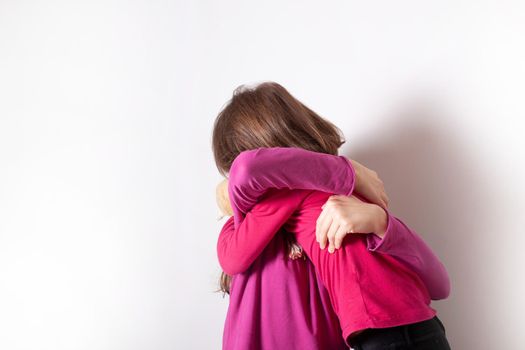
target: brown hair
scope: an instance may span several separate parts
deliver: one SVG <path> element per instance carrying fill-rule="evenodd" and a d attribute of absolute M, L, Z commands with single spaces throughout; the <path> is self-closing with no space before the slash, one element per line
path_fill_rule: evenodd
<path fill-rule="evenodd" d="M 317 152 L 337 155 L 339 147 L 345 142 L 343 132 L 332 123 L 320 116 L 294 97 L 280 84 L 273 82 L 265 82 L 252 87 L 242 85 L 234 90 L 232 97 L 218 115 L 214 123 L 212 139 L 212 145 L 216 166 L 222 175 L 227 176 L 233 161 L 242 151 L 265 147 L 297 147 Z M 220 281 L 220 290 L 229 294 L 230 277 L 223 272 Z"/>

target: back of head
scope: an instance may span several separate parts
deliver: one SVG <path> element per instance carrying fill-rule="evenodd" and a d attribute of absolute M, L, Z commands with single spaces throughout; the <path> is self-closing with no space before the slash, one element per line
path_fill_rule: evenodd
<path fill-rule="evenodd" d="M 221 111 L 215 121 L 212 139 L 212 145 L 216 164 L 220 173 L 226 176 L 234 159 L 243 151 L 264 147 L 297 147 L 318 152 L 336 155 L 340 146 L 345 142 L 342 132 L 335 125 L 321 117 L 294 97 L 282 86 L 274 82 L 264 82 L 253 87 L 241 86 L 235 90 L 231 99 Z"/>
<path fill-rule="evenodd" d="M 215 121 L 213 130 L 212 143 L 215 161 L 219 171 L 224 177 L 228 173 L 234 160 L 242 151 L 265 147 L 296 147 L 318 152 L 337 155 L 339 147 L 345 142 L 342 132 L 335 125 L 321 117 L 294 97 L 282 86 L 274 82 L 265 82 L 254 87 L 240 86 L 235 90 L 231 99 L 221 111 Z M 296 244 L 295 239 L 292 235 L 288 234 L 284 237 L 289 256 L 295 258 L 302 256 L 302 249 Z M 222 272 L 218 289 L 229 294 L 231 277 Z"/>

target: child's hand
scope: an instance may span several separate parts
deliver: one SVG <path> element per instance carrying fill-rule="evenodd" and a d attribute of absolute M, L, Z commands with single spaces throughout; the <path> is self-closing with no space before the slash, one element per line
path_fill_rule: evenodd
<path fill-rule="evenodd" d="M 388 208 L 389 200 L 385 190 L 383 181 L 379 178 L 377 173 L 354 160 L 350 160 L 355 171 L 355 192 L 372 202 L 386 209 Z"/>
<path fill-rule="evenodd" d="M 317 220 L 316 229 L 316 239 L 319 244 L 321 249 L 324 249 L 328 239 L 328 252 L 333 253 L 335 249 L 339 249 L 345 236 L 350 233 L 365 234 L 372 232 L 376 233 L 379 237 L 384 237 L 388 219 L 386 211 L 378 205 L 364 202 L 354 196 L 332 195 L 323 206 L 323 210 Z"/>
<path fill-rule="evenodd" d="M 228 181 L 229 180 L 225 179 L 219 183 L 216 188 L 216 198 L 217 204 L 219 208 L 224 215 L 232 216 L 233 212 L 230 201 L 228 191 Z"/>

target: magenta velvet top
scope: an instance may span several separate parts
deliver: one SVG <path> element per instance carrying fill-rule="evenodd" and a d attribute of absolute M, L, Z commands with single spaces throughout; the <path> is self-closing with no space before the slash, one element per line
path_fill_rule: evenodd
<path fill-rule="evenodd" d="M 353 285 L 350 281 L 341 289 L 340 282 L 343 278 L 330 277 L 329 285 L 330 293 L 325 289 L 327 272 L 320 271 L 324 278 L 324 282 L 309 260 L 289 260 L 281 234 L 275 235 L 283 223 L 275 220 L 285 210 L 294 210 L 294 205 L 304 201 L 302 197 L 296 200 L 296 204 L 282 196 L 278 198 L 281 202 L 255 204 L 270 189 L 316 189 L 329 193 L 313 192 L 314 202 L 316 193 L 322 195 L 316 199 L 324 202 L 330 193 L 351 195 L 354 185 L 354 172 L 350 162 L 343 157 L 312 152 L 297 148 L 262 148 L 241 153 L 235 160 L 230 171 L 229 193 L 235 215 L 223 227 L 218 244 L 219 261 L 225 272 L 234 275 L 224 332 L 223 349 L 346 349 L 344 338 L 350 331 L 368 327 L 383 327 L 413 322 L 432 317 L 435 312 L 429 307 L 424 311 L 425 298 L 440 299 L 448 297 L 450 286 L 448 276 L 444 266 L 419 236 L 387 211 L 388 217 L 387 231 L 383 239 L 374 234 L 348 236 L 345 240 L 359 242 L 361 252 L 370 257 L 368 264 L 378 260 L 405 272 L 421 290 L 411 314 L 408 309 L 405 317 L 397 317 L 394 322 L 361 322 L 363 316 L 345 311 L 343 330 L 340 325 L 341 307 L 338 303 L 334 311 L 334 294 L 350 292 Z M 308 234 L 297 236 L 308 255 L 318 263 L 320 248 L 307 239 Z M 388 288 L 377 292 L 377 297 L 388 297 Z M 295 191 L 307 198 L 310 191 Z M 338 293 L 333 290 L 334 282 L 338 287 Z M 302 226 L 296 222 L 296 231 Z M 380 304 L 380 309 L 389 307 Z M 387 314 L 393 310 L 384 310 Z M 288 229 L 294 231 L 293 225 Z"/>

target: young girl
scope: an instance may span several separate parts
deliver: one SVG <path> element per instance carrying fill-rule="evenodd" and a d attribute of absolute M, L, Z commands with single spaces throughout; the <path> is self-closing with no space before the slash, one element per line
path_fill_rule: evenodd
<path fill-rule="evenodd" d="M 314 320 L 323 319 L 304 312 L 303 317 L 315 321 L 302 325 L 297 317 L 290 319 L 291 327 L 286 322 L 283 326 L 266 322 L 284 318 L 302 307 L 289 308 L 297 303 L 293 297 L 302 295 L 293 290 L 294 281 L 301 283 L 301 274 L 308 276 L 307 269 L 297 269 L 297 265 L 283 266 L 290 262 L 275 256 L 282 250 L 264 248 L 283 224 L 293 233 L 315 266 L 319 275 L 313 276 L 306 285 L 312 292 L 313 300 L 323 302 L 323 290 L 315 278 L 320 277 L 341 323 L 344 339 L 358 347 L 358 341 L 349 336 L 367 328 L 379 328 L 386 329 L 409 324 L 418 325 L 410 328 L 412 338 L 405 334 L 406 340 L 429 337 L 428 327 L 443 331 L 436 323 L 435 312 L 429 305 L 431 294 L 436 282 L 424 277 L 430 271 L 424 261 L 414 264 L 420 258 L 438 261 L 427 247 L 427 256 L 419 251 L 412 252 L 416 260 L 407 259 L 404 264 L 388 255 L 370 253 L 370 245 L 378 243 L 374 234 L 348 236 L 341 248 L 333 254 L 319 248 L 315 241 L 315 222 L 329 194 L 325 192 L 302 190 L 267 191 L 263 198 L 244 198 L 242 188 L 232 185 L 235 173 L 243 174 L 240 178 L 249 177 L 245 168 L 235 172 L 235 164 L 243 164 L 237 156 L 245 149 L 253 149 L 260 153 L 259 147 L 291 147 L 295 146 L 335 154 L 341 141 L 332 142 L 332 149 L 328 146 L 337 134 L 327 123 L 293 98 L 281 87 L 275 84 L 267 84 L 257 89 L 245 92 L 247 96 L 236 95 L 218 118 L 214 133 L 214 149 L 220 170 L 227 170 L 231 167 L 230 182 L 232 206 L 240 212 L 243 205 L 255 199 L 261 199 L 244 218 L 240 215 L 235 216 L 235 235 L 221 234 L 219 252 L 221 263 L 227 272 L 234 273 L 251 266 L 246 272 L 236 275 L 232 282 L 230 306 L 225 329 L 225 348 L 293 348 L 301 342 L 303 333 L 316 333 L 317 329 L 288 333 L 289 342 L 285 344 L 280 332 L 282 328 L 294 331 L 297 325 L 302 331 L 312 325 L 320 325 Z M 420 244 L 415 235 L 405 225 L 385 211 L 373 210 L 366 202 L 370 214 L 387 216 L 384 240 L 376 248 L 382 246 L 394 232 L 401 232 Z M 234 319 L 239 322 L 248 320 L 256 336 L 243 336 L 241 331 L 233 342 L 227 339 L 227 330 L 234 329 L 230 321 Z M 446 272 L 440 263 L 433 263 L 441 275 L 444 294 L 448 294 Z M 307 344 L 295 348 L 329 348 L 312 342 L 316 338 L 306 335 Z M 369 224 L 375 220 L 362 220 L 364 233 L 371 232 L 377 227 Z M 252 182 L 252 189 L 265 192 L 264 184 Z M 443 345 L 437 349 L 446 348 L 446 338 L 433 338 Z M 223 139 L 220 130 L 229 131 L 230 139 Z M 242 339 L 240 347 L 235 346 L 237 339 Z M 227 260 L 220 254 L 228 250 Z M 435 320 L 432 324 L 421 322 L 425 320 Z M 244 311 L 253 311 L 249 318 Z M 273 268 L 271 276 L 267 274 L 269 268 Z M 258 322 L 266 325 L 268 329 L 262 328 Z M 255 257 L 262 252 L 258 262 Z M 345 194 L 352 193 L 352 186 Z M 306 304 L 306 311 L 313 310 Z M 234 268 L 239 261 L 239 270 Z M 241 101 L 234 99 L 241 96 Z"/>

